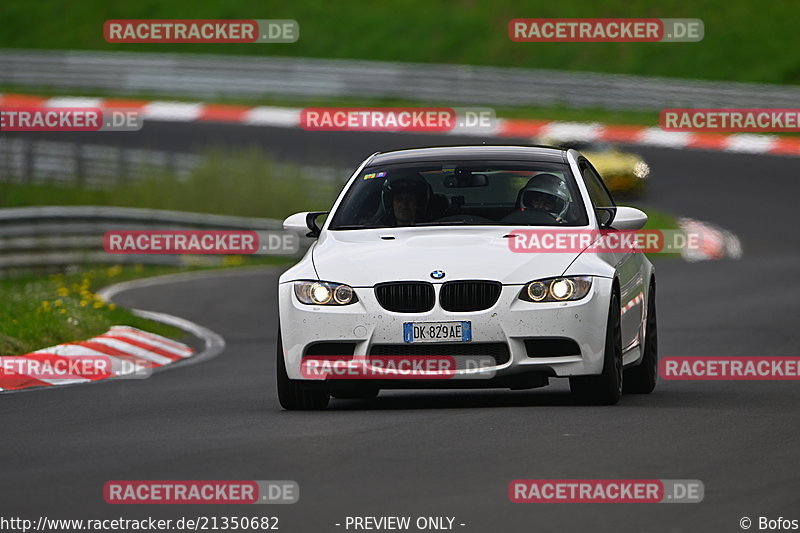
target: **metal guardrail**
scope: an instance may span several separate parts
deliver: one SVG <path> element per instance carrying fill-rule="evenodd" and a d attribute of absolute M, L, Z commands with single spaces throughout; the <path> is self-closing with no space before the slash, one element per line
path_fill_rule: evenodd
<path fill-rule="evenodd" d="M 77 185 L 93 188 L 103 188 L 121 181 L 128 181 L 140 179 L 154 172 L 169 172 L 180 178 L 186 177 L 202 163 L 201 155 L 168 151 L 111 146 L 93 143 L 41 140 L 12 134 L 0 136 L 0 182 Z"/>
<path fill-rule="evenodd" d="M 59 270 L 72 265 L 134 263 L 172 265 L 214 265 L 224 262 L 221 256 L 195 256 L 148 254 L 137 255 L 107 254 L 103 248 L 103 236 L 106 231 L 117 230 L 177 230 L 208 229 L 277 230 L 282 228 L 281 220 L 238 217 L 145 209 L 106 207 L 81 207 L 32 207 L 0 209 L 0 275 L 33 269 L 48 271 Z M 308 241 L 302 241 L 301 250 L 308 246 Z"/>
<path fill-rule="evenodd" d="M 43 87 L 64 90 L 95 90 L 109 94 L 149 93 L 200 98 L 286 96 L 294 98 L 336 97 L 395 98 L 413 101 L 496 106 L 562 106 L 570 108 L 593 108 L 639 110 L 658 110 L 668 107 L 794 107 L 800 105 L 800 87 L 762 84 L 752 84 L 559 71 L 554 70 L 362 61 L 181 54 L 0 49 L 0 84 L 29 87 Z"/>

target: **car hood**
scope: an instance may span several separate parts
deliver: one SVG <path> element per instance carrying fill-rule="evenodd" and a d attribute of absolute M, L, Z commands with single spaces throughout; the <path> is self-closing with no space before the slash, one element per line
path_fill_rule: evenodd
<path fill-rule="evenodd" d="M 358 287 L 371 286 L 383 282 L 399 280 L 446 281 L 464 279 L 477 279 L 496 280 L 506 284 L 522 284 L 535 279 L 561 275 L 580 253 L 525 253 L 511 252 L 508 238 L 503 237 L 518 228 L 504 227 L 473 227 L 455 227 L 391 228 L 359 230 L 324 231 L 312 252 L 314 265 L 320 280 L 345 283 Z M 446 276 L 440 280 L 432 280 L 431 273 L 436 270 L 443 270 Z"/>

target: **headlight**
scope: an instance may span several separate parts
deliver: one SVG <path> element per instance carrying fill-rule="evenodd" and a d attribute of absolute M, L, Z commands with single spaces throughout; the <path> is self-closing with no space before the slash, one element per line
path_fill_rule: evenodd
<path fill-rule="evenodd" d="M 520 293 L 519 298 L 526 301 L 535 302 L 546 302 L 569 301 L 579 300 L 585 297 L 588 293 L 591 287 L 592 279 L 590 276 L 573 276 L 567 277 L 551 278 L 533 281 L 525 285 Z"/>
<path fill-rule="evenodd" d="M 649 165 L 643 161 L 637 161 L 634 166 L 633 173 L 637 178 L 641 179 L 645 179 L 648 177 L 650 170 Z"/>
<path fill-rule="evenodd" d="M 318 281 L 299 281 L 294 283 L 294 291 L 297 298 L 301 303 L 309 305 L 346 305 L 359 301 L 352 287 L 342 284 Z"/>
<path fill-rule="evenodd" d="M 547 295 L 547 285 L 539 281 L 528 284 L 527 289 L 527 294 L 530 300 L 538 302 L 543 300 Z"/>

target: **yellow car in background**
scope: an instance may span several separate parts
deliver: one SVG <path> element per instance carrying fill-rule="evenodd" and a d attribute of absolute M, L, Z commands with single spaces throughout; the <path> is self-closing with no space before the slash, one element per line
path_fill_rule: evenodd
<path fill-rule="evenodd" d="M 600 174 L 610 192 L 615 195 L 639 196 L 643 193 L 650 171 L 649 165 L 637 154 L 621 151 L 614 144 L 596 141 L 564 141 L 545 139 L 545 144 L 563 149 L 575 149 L 582 153 L 592 164 Z"/>

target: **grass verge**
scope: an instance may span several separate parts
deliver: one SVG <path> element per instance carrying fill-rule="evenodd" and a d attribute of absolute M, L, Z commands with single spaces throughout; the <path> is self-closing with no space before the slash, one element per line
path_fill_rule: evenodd
<path fill-rule="evenodd" d="M 439 2 L 404 0 L 387 3 L 341 0 L 337 2 L 280 2 L 276 0 L 223 0 L 119 3 L 102 0 L 84 0 L 80 3 L 44 0 L 33 2 L 0 2 L 0 18 L 3 22 L 0 47 L 206 53 L 450 63 L 621 73 L 689 78 L 795 84 L 800 83 L 800 67 L 792 51 L 800 48 L 800 34 L 796 27 L 800 4 L 791 1 L 751 2 L 663 0 L 655 4 L 649 0 L 607 0 L 522 3 L 517 0 L 446 0 Z M 645 17 L 703 19 L 705 29 L 704 40 L 694 43 L 517 43 L 510 40 L 507 29 L 510 19 L 527 17 L 546 18 Z M 110 19 L 295 19 L 300 25 L 300 39 L 294 44 L 108 44 L 102 37 L 103 23 Z"/>
<path fill-rule="evenodd" d="M 0 182 L 0 208 L 51 205 L 94 205 L 158 209 L 250 217 L 261 217 L 281 219 L 298 211 L 327 210 L 347 177 L 343 175 L 340 182 L 314 179 L 297 166 L 286 164 L 277 165 L 256 148 L 249 150 L 209 154 L 189 176 L 179 176 L 165 168 L 149 169 L 141 179 L 117 180 L 102 188 L 87 188 L 77 183 L 55 184 L 35 184 Z"/>
<path fill-rule="evenodd" d="M 108 285 L 130 280 L 166 274 L 202 270 L 196 266 L 183 268 L 137 265 L 115 266 L 86 268 L 78 272 L 66 274 L 54 274 L 44 277 L 31 276 L 0 279 L 0 355 L 19 355 L 57 344 L 87 339 L 106 332 L 112 325 L 128 325 L 167 337 L 179 339 L 186 336 L 185 332 L 177 328 L 138 317 L 128 310 L 111 303 L 104 303 L 95 292 Z M 234 259 L 229 265 L 288 264 L 288 259 L 262 258 L 254 262 L 238 256 L 229 256 Z"/>
<path fill-rule="evenodd" d="M 72 274 L 56 274 L 45 277 L 23 277 L 0 280 L 0 355 L 18 355 L 57 344 L 85 339 L 104 333 L 112 325 L 128 325 L 173 338 L 178 338 L 186 335 L 181 330 L 135 316 L 131 312 L 112 303 L 106 304 L 93 292 L 105 285 L 137 277 L 162 273 L 162 269 L 138 266 L 123 267 L 112 266 L 105 268 L 95 268 Z"/>

